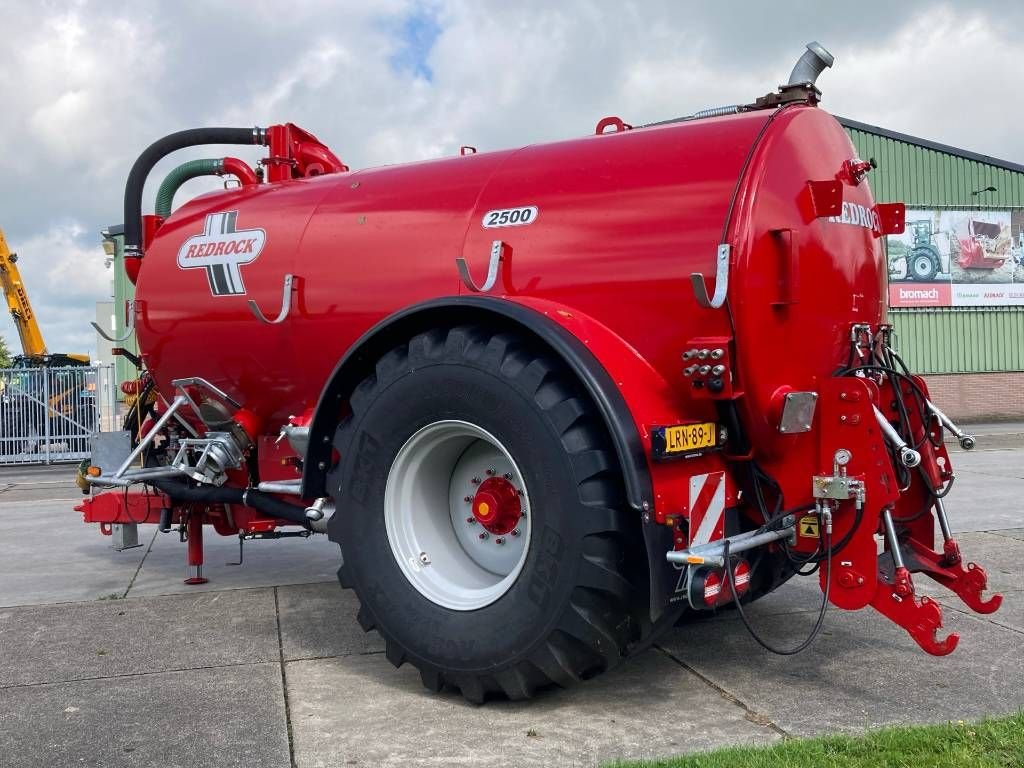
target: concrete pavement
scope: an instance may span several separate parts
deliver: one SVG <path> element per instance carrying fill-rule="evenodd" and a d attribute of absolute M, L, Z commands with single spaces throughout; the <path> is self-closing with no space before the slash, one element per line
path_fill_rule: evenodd
<path fill-rule="evenodd" d="M 142 547 L 118 553 L 71 509 L 78 497 L 67 469 L 0 469 L 0 764 L 7 766 L 171 766 L 588 765 L 615 759 L 660 757 L 727 744 L 768 743 L 789 735 L 856 730 L 884 723 L 938 721 L 1009 712 L 1024 706 L 1024 509 L 1024 447 L 959 454 L 954 459 L 960 479 L 948 502 L 966 556 L 988 567 L 992 586 L 1005 592 L 1004 608 L 992 616 L 976 616 L 930 587 L 944 607 L 948 629 L 963 635 L 957 652 L 940 660 L 923 654 L 903 632 L 872 612 L 829 612 L 824 633 L 809 651 L 784 659 L 760 650 L 731 613 L 675 630 L 662 644 L 593 681 L 525 703 L 495 702 L 473 708 L 454 693 L 428 694 L 412 668 L 392 669 L 376 633 L 364 634 L 355 620 L 356 601 L 333 581 L 338 551 L 326 538 L 248 543 L 240 568 L 236 541 L 207 536 L 207 571 L 212 583 L 197 589 L 183 586 L 185 548 L 174 535 L 145 530 Z M 798 580 L 749 608 L 759 630 L 779 644 L 792 644 L 807 635 L 821 595 L 811 580 Z"/>

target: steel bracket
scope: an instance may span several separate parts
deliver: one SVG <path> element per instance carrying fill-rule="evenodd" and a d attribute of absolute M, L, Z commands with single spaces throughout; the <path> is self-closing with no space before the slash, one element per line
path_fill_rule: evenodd
<path fill-rule="evenodd" d="M 297 284 L 295 280 L 295 276 L 291 274 L 285 274 L 283 282 L 283 291 L 281 308 L 277 316 L 273 319 L 269 319 L 261 310 L 255 300 L 249 299 L 247 303 L 252 313 L 260 322 L 273 325 L 283 323 L 287 318 L 290 313 L 292 305 L 292 294 L 297 288 Z"/>
<path fill-rule="evenodd" d="M 135 300 L 128 300 L 126 303 L 126 329 L 124 334 L 118 337 L 110 336 L 100 325 L 95 322 L 90 323 L 93 328 L 101 337 L 110 342 L 116 344 L 126 341 L 131 336 L 135 329 L 135 320 L 136 304 Z"/>
<path fill-rule="evenodd" d="M 709 296 L 704 275 L 700 273 L 691 273 L 691 281 L 696 299 L 699 305 L 706 308 L 717 309 L 723 305 L 727 296 L 728 288 L 731 252 L 731 245 L 722 243 L 718 245 L 716 260 L 716 282 L 713 296 Z"/>
<path fill-rule="evenodd" d="M 500 240 L 493 240 L 491 247 L 487 274 L 483 285 L 477 286 L 470 272 L 465 258 L 461 257 L 456 258 L 457 269 L 461 280 L 467 289 L 475 293 L 485 293 L 491 290 L 497 281 L 500 262 L 504 259 L 505 243 Z"/>

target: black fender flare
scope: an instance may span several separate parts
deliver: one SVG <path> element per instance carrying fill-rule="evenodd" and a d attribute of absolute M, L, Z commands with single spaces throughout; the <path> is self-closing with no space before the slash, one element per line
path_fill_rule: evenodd
<path fill-rule="evenodd" d="M 334 435 L 348 398 L 361 381 L 372 372 L 378 358 L 414 334 L 447 323 L 486 322 L 529 333 L 562 359 L 578 379 L 600 413 L 610 436 L 620 466 L 628 506 L 636 512 L 642 528 L 650 578 L 650 605 L 652 623 L 661 617 L 668 603 L 665 552 L 672 548 L 671 529 L 651 521 L 647 513 L 653 510 L 653 484 L 642 441 L 630 409 L 615 382 L 591 350 L 570 332 L 540 312 L 512 301 L 483 296 L 451 296 L 412 305 L 384 318 L 364 333 L 337 364 L 322 391 L 310 423 L 309 445 L 303 465 L 302 498 L 315 498 L 327 495 L 326 476 L 332 464 Z"/>
<path fill-rule="evenodd" d="M 363 334 L 337 364 L 321 394 L 310 425 L 309 446 L 303 469 L 303 496 L 307 498 L 325 496 L 325 478 L 331 463 L 334 431 L 340 418 L 341 407 L 361 380 L 371 373 L 378 358 L 410 336 L 441 323 L 491 321 L 529 332 L 560 357 L 577 377 L 601 414 L 610 435 L 622 470 L 627 500 L 631 508 L 640 512 L 649 511 L 653 494 L 653 486 L 642 443 L 629 409 L 620 391 L 601 363 L 583 343 L 557 323 L 531 308 L 497 298 L 471 296 L 441 298 L 410 306 L 383 319 Z"/>

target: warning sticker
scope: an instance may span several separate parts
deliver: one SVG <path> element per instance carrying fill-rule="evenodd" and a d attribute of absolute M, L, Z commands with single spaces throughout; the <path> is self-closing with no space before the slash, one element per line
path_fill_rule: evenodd
<path fill-rule="evenodd" d="M 798 532 L 800 536 L 817 538 L 819 535 L 819 522 L 816 516 L 806 516 L 799 519 Z"/>

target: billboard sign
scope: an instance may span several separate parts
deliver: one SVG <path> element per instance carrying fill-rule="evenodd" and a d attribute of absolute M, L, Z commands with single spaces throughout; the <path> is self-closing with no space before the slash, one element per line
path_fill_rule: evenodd
<path fill-rule="evenodd" d="M 996 211 L 990 210 L 959 210 L 907 209 L 905 233 L 887 236 L 890 307 L 996 306 L 1024 305 L 1024 209 Z"/>

